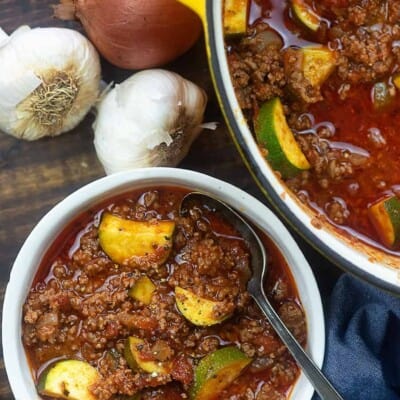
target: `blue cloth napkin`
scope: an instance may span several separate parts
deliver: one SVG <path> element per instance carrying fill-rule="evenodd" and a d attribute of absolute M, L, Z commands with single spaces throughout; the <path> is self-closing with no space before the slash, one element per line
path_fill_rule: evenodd
<path fill-rule="evenodd" d="M 400 400 L 400 299 L 386 293 L 348 275 L 341 275 L 333 291 L 327 317 L 327 343 L 323 371 L 345 400 Z M 312 400 L 320 399 L 316 394 Z"/>

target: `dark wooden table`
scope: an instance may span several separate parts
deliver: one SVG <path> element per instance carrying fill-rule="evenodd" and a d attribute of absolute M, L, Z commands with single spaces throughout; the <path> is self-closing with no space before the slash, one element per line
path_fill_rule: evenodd
<path fill-rule="evenodd" d="M 93 133 L 91 127 L 93 119 L 90 115 L 73 131 L 53 139 L 45 139 L 34 142 L 26 142 L 17 140 L 0 132 L 0 305 L 2 306 L 5 290 L 12 264 L 20 247 L 33 227 L 52 206 L 81 186 L 103 176 L 104 172 L 96 157 L 93 145 Z M 215 132 L 209 131 L 204 132 L 193 145 L 189 154 L 179 167 L 199 171 L 227 181 L 266 202 L 241 160 L 232 142 L 221 116 L 210 79 L 203 43 L 201 39 L 195 47 L 177 61 L 165 67 L 181 74 L 204 88 L 210 96 L 206 114 L 206 121 L 219 121 L 219 127 Z M 21 25 L 28 24 L 32 27 L 39 26 L 63 26 L 80 29 L 79 25 L 74 22 L 64 23 L 53 19 L 50 4 L 55 4 L 58 0 L 0 0 L 0 25 L 8 34 Z M 312 266 L 319 284 L 325 307 L 328 301 L 331 290 L 340 271 L 317 253 L 300 238 L 295 237 Z M 0 355 L 0 400 L 8 400 L 13 399 L 6 375 L 1 350 Z M 119 70 L 103 62 L 103 76 L 106 81 L 121 81 L 133 72 Z"/>

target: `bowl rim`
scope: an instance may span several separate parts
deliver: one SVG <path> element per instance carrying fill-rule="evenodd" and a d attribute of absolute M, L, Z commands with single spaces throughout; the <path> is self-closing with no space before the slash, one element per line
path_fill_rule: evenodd
<path fill-rule="evenodd" d="M 9 282 L 6 289 L 3 310 L 2 329 L 3 335 L 2 342 L 5 366 L 11 388 L 16 400 L 39 400 L 33 381 L 27 358 L 21 341 L 22 306 L 35 274 L 43 256 L 55 238 L 76 215 L 103 201 L 116 195 L 128 192 L 134 188 L 159 187 L 163 186 L 180 187 L 208 192 L 231 204 L 256 225 L 266 232 L 285 257 L 295 280 L 306 315 L 308 334 L 308 350 L 319 368 L 322 364 L 325 350 L 325 324 L 320 293 L 312 270 L 297 244 L 282 222 L 262 203 L 239 188 L 218 179 L 191 170 L 167 168 L 144 168 L 104 177 L 86 185 L 71 194 L 52 208 L 35 226 L 20 250 L 12 268 Z M 291 398 L 298 400 L 310 400 L 314 390 L 302 372 L 295 385 Z M 26 270 L 31 271 L 28 275 Z"/>
<path fill-rule="evenodd" d="M 229 72 L 223 37 L 222 8 L 222 0 L 206 0 L 206 36 L 208 40 L 209 52 L 209 63 L 218 98 L 229 130 L 237 148 L 253 178 L 263 193 L 282 218 L 315 249 L 330 261 L 343 270 L 376 286 L 396 295 L 400 295 L 400 270 L 384 264 L 381 259 L 387 254 L 354 237 L 346 240 L 346 234 L 339 235 L 334 229 L 332 225 L 327 223 L 321 229 L 312 224 L 316 214 L 310 210 L 306 210 L 276 175 L 262 156 L 250 131 L 235 95 Z M 388 254 L 388 258 L 395 259 L 392 264 L 400 264 L 397 256 L 392 256 Z"/>

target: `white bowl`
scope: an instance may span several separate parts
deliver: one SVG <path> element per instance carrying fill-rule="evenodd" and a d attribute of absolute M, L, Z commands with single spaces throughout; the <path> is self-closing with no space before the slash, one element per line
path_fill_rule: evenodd
<path fill-rule="evenodd" d="M 39 400 L 21 339 L 22 308 L 34 277 L 43 256 L 53 241 L 74 217 L 100 202 L 133 189 L 154 186 L 176 186 L 196 190 L 205 191 L 219 198 L 237 209 L 249 220 L 268 234 L 284 256 L 294 277 L 307 318 L 308 338 L 308 351 L 318 366 L 322 365 L 325 346 L 325 335 L 324 320 L 320 295 L 311 269 L 296 243 L 284 226 L 271 211 L 260 202 L 241 190 L 229 184 L 206 175 L 187 170 L 164 168 L 153 168 L 126 172 L 106 177 L 89 184 L 78 190 L 59 203 L 38 223 L 29 236 L 20 251 L 13 266 L 4 301 L 2 328 L 4 361 L 10 384 L 16 400 Z M 291 400 L 310 400 L 314 389 L 302 373 L 291 394 Z"/>

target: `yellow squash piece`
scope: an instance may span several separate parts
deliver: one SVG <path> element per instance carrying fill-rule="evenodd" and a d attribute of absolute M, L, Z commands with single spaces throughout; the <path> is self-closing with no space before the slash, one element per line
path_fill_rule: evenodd
<path fill-rule="evenodd" d="M 240 374 L 246 366 L 248 366 L 252 360 L 237 348 L 232 346 L 217 350 L 203 358 L 197 366 L 195 372 L 194 383 L 190 391 L 190 396 L 192 400 L 211 400 L 219 398 L 218 394 L 231 384 Z"/>
<path fill-rule="evenodd" d="M 135 257 L 144 259 L 161 265 L 167 258 L 172 247 L 172 237 L 175 226 L 175 222 L 169 220 L 161 221 L 134 221 L 121 218 L 107 212 L 103 214 L 99 228 L 99 236 L 100 244 L 105 253 L 116 263 L 121 264 L 130 259 Z"/>
<path fill-rule="evenodd" d="M 310 165 L 295 139 L 294 135 L 287 124 L 283 109 L 282 104 L 279 98 L 275 98 L 263 104 L 254 122 L 254 126 L 258 142 L 262 146 L 268 151 L 266 158 L 270 163 L 273 169 L 280 172 L 283 178 L 293 177 L 303 170 L 309 169 Z"/>
<path fill-rule="evenodd" d="M 225 0 L 224 5 L 224 31 L 225 35 L 241 35 L 246 33 L 247 27 L 248 18 L 249 2 L 248 0 Z"/>
<path fill-rule="evenodd" d="M 129 296 L 141 302 L 146 305 L 150 305 L 152 297 L 156 287 L 153 283 L 147 276 L 142 276 L 144 277 L 139 278 L 137 282 L 134 285 L 129 291 Z"/>
<path fill-rule="evenodd" d="M 393 78 L 393 82 L 397 89 L 400 89 L 400 73 L 397 73 Z"/>
<path fill-rule="evenodd" d="M 231 313 L 221 315 L 217 312 L 224 307 L 224 303 L 210 300 L 198 296 L 190 290 L 187 290 L 180 287 L 175 288 L 176 303 L 179 310 L 186 319 L 195 325 L 200 326 L 208 326 L 220 323 L 229 317 Z"/>
<path fill-rule="evenodd" d="M 393 197 L 386 198 L 370 206 L 368 210 L 368 215 L 383 244 L 389 248 L 397 247 L 400 243 L 400 199 L 396 196 L 391 196 Z"/>
<path fill-rule="evenodd" d="M 321 19 L 319 15 L 315 13 L 313 9 L 303 0 L 292 0 L 292 9 L 294 14 L 298 21 L 299 21 L 306 27 L 312 31 L 316 32 L 318 30 L 321 23 Z"/>
<path fill-rule="evenodd" d="M 55 398 L 58 398 L 70 400 L 96 400 L 95 396 L 88 389 L 101 377 L 96 369 L 86 362 L 77 360 L 63 360 L 56 363 L 48 369 L 41 375 L 38 386 L 38 392 L 43 395 Z"/>
<path fill-rule="evenodd" d="M 168 374 L 170 369 L 170 363 L 164 362 L 152 361 L 144 360 L 141 356 L 140 348 L 145 344 L 144 340 L 134 336 L 129 336 L 125 343 L 124 352 L 124 356 L 129 366 L 133 370 L 140 369 L 148 373 Z"/>
<path fill-rule="evenodd" d="M 302 52 L 302 68 L 304 76 L 309 81 L 312 86 L 316 87 L 320 87 L 334 70 L 336 65 L 336 53 L 332 51 L 326 47 L 305 47 L 299 50 Z"/>

